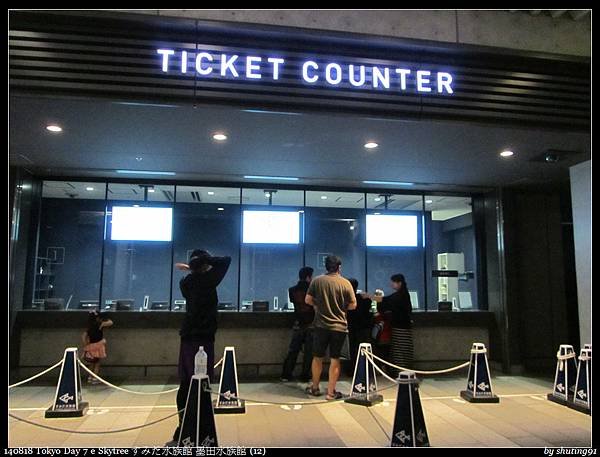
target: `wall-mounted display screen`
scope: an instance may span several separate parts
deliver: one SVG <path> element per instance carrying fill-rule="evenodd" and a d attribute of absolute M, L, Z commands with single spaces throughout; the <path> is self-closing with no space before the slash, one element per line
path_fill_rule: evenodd
<path fill-rule="evenodd" d="M 418 229 L 417 216 L 407 215 L 378 215 L 370 214 L 366 216 L 366 242 L 367 246 L 406 247 L 418 247 Z"/>
<path fill-rule="evenodd" d="M 113 206 L 112 210 L 111 229 L 111 240 L 144 241 L 172 241 L 172 208 L 157 207 Z"/>
<path fill-rule="evenodd" d="M 300 244 L 300 214 L 296 211 L 257 211 L 247 210 L 243 212 L 243 243 L 284 244 Z"/>

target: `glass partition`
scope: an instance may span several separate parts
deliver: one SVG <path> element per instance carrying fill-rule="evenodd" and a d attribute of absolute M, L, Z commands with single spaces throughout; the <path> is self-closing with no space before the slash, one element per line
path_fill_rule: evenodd
<path fill-rule="evenodd" d="M 92 182 L 43 181 L 39 236 L 35 264 L 34 290 L 32 303 L 26 304 L 25 309 L 42 310 L 72 310 L 98 308 L 100 292 L 102 247 L 104 224 L 106 183 Z"/>
<path fill-rule="evenodd" d="M 133 184 L 109 183 L 104 244 L 104 263 L 101 307 L 105 310 L 124 311 L 169 310 L 171 283 L 173 208 L 175 190 L 174 186 L 155 186 L 143 184 Z"/>
<path fill-rule="evenodd" d="M 325 273 L 325 258 L 330 254 L 334 254 L 342 258 L 342 275 L 347 278 L 354 278 L 358 280 L 360 289 L 365 289 L 365 217 L 365 193 L 306 191 L 306 222 L 306 264 L 315 269 L 315 276 Z"/>
<path fill-rule="evenodd" d="M 198 249 L 204 249 L 216 256 L 230 256 L 232 261 L 227 273 L 217 290 L 219 299 L 218 311 L 238 311 L 238 275 L 240 232 L 240 188 L 202 187 L 178 186 L 174 217 L 174 262 L 180 262 L 187 263 L 193 250 Z M 183 311 L 185 307 L 185 301 L 180 291 L 179 282 L 187 274 L 173 267 L 172 306 L 172 311 Z"/>
<path fill-rule="evenodd" d="M 240 289 L 241 311 L 270 311 L 279 312 L 293 311 L 288 295 L 288 288 L 297 283 L 298 271 L 303 265 L 304 219 L 304 191 L 262 189 L 242 189 L 242 203 L 241 229 L 242 235 L 240 273 Z"/>
<path fill-rule="evenodd" d="M 476 247 L 472 213 L 472 199 L 468 197 L 435 196 L 425 195 L 425 227 L 427 243 L 426 250 L 426 260 L 428 296 L 428 309 L 437 309 L 439 302 L 451 302 L 455 310 L 469 310 L 478 309 L 477 296 Z M 458 277 L 433 277 L 433 270 L 450 270 L 458 272 Z"/>
<path fill-rule="evenodd" d="M 425 309 L 424 250 L 423 225 L 423 201 L 421 195 L 406 195 L 386 193 L 384 194 L 367 194 L 366 234 L 367 254 L 367 281 L 369 292 L 373 292 L 377 289 L 382 289 L 386 295 L 393 293 L 390 284 L 390 276 L 399 273 L 404 275 L 411 298 L 411 302 L 414 309 Z"/>

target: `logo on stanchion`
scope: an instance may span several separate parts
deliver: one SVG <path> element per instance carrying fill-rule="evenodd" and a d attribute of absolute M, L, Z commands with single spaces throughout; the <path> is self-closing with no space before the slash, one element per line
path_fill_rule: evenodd
<path fill-rule="evenodd" d="M 592 404 L 591 400 L 592 394 L 592 356 L 591 345 L 586 345 L 581 351 L 580 353 L 575 384 L 575 394 L 572 403 L 568 404 L 568 406 L 574 409 L 587 414 L 591 414 Z"/>

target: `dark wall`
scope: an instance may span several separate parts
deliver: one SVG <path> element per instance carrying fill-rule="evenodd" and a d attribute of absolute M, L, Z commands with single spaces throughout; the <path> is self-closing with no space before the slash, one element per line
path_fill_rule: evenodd
<path fill-rule="evenodd" d="M 506 190 L 504 200 L 505 224 L 504 223 L 507 289 L 507 304 L 510 326 L 510 356 L 513 364 L 522 365 L 526 370 L 543 372 L 549 375 L 553 373 L 556 361 L 555 355 L 560 344 L 573 344 L 577 351 L 578 335 L 570 334 L 569 325 L 577 316 L 576 295 L 567 298 L 565 262 L 565 251 L 574 247 L 564 244 L 561 207 L 561 191 L 552 189 L 547 191 L 537 190 Z"/>

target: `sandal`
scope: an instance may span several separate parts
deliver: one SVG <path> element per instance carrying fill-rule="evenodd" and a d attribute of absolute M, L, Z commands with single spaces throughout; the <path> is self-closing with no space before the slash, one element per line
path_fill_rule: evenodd
<path fill-rule="evenodd" d="M 343 394 L 340 392 L 336 391 L 335 390 L 333 395 L 327 394 L 326 399 L 328 401 L 338 400 L 343 398 Z"/>
<path fill-rule="evenodd" d="M 312 386 L 308 386 L 307 388 L 306 386 L 305 393 L 317 397 L 322 395 L 321 390 L 320 392 L 319 388 L 315 389 L 314 390 Z"/>

